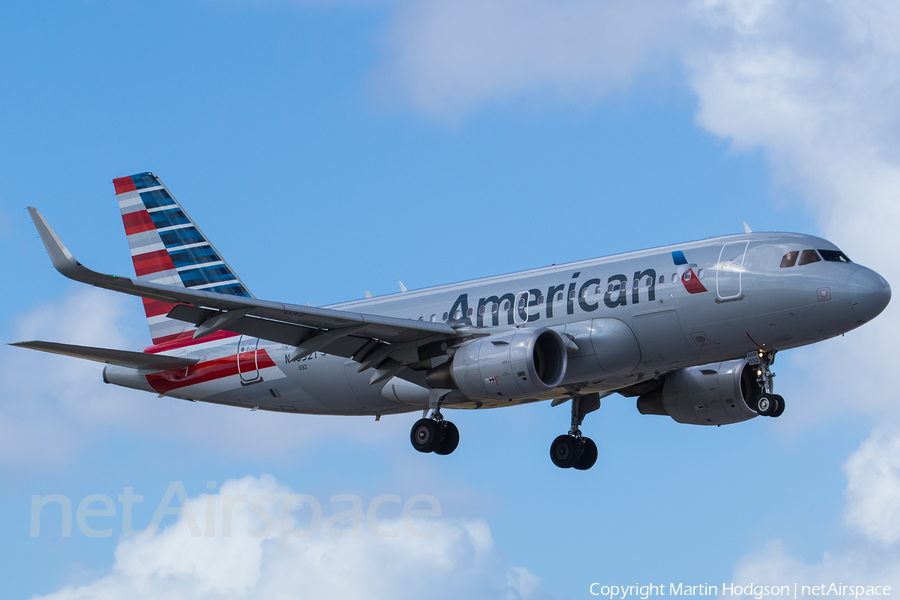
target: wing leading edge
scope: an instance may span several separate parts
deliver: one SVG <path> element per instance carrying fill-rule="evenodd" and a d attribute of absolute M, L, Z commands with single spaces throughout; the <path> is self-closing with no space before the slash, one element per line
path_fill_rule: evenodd
<path fill-rule="evenodd" d="M 35 207 L 27 207 L 55 269 L 68 278 L 100 288 L 180 305 L 169 311 L 168 317 L 192 323 L 200 327 L 193 337 L 201 337 L 223 329 L 298 347 L 292 358 L 299 358 L 318 349 L 357 360 L 363 368 L 380 367 L 372 379 L 372 384 L 399 373 L 404 366 L 418 361 L 417 347 L 427 343 L 460 336 L 458 332 L 448 324 L 298 305 L 152 283 L 143 280 L 104 274 L 89 269 L 76 260 Z M 381 360 L 371 365 L 371 358 L 377 354 Z"/>

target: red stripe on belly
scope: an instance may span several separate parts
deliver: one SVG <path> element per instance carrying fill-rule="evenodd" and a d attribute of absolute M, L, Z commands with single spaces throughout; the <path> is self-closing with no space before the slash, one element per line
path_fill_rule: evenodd
<path fill-rule="evenodd" d="M 239 355 L 232 355 L 196 364 L 184 369 L 171 370 L 147 375 L 147 380 L 150 385 L 157 393 L 162 394 L 178 389 L 244 373 L 255 371 L 257 367 L 254 363 L 253 352 L 246 352 Z M 258 350 L 256 363 L 260 370 L 276 366 L 265 350 Z M 242 367 L 238 370 L 238 359 Z"/>

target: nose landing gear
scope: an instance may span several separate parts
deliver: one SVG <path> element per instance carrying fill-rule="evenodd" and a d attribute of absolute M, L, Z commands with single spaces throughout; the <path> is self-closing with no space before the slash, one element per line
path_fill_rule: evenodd
<path fill-rule="evenodd" d="M 598 457 L 597 445 L 589 438 L 583 436 L 580 430 L 580 426 L 586 414 L 598 409 L 600 405 L 600 397 L 598 393 L 583 395 L 572 395 L 571 429 L 568 434 L 559 435 L 550 446 L 550 456 L 553 463 L 560 468 L 574 468 L 578 470 L 586 470 L 591 468 L 595 463 Z"/>
<path fill-rule="evenodd" d="M 757 399 L 755 408 L 758 414 L 762 416 L 778 417 L 784 412 L 784 400 L 782 396 L 775 394 L 762 393 Z"/>
<path fill-rule="evenodd" d="M 760 416 L 777 417 L 785 411 L 785 401 L 783 397 L 773 392 L 773 379 L 775 375 L 769 368 L 774 364 L 775 351 L 767 351 L 759 350 L 748 354 L 747 358 L 750 365 L 756 368 L 757 382 L 762 392 L 752 403 L 752 407 Z"/>

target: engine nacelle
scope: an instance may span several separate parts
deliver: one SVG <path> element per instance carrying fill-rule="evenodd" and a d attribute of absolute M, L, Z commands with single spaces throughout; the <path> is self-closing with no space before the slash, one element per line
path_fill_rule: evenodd
<path fill-rule="evenodd" d="M 755 370 L 744 359 L 680 369 L 667 375 L 660 387 L 639 397 L 637 403 L 638 410 L 643 414 L 670 415 L 676 422 L 703 425 L 718 425 L 736 423 L 756 417 L 758 413 L 749 406 L 762 392 L 757 380 Z"/>
<path fill-rule="evenodd" d="M 469 399 L 524 399 L 552 390 L 562 382 L 567 366 L 566 347 L 559 333 L 548 328 L 521 328 L 515 330 L 466 342 L 459 347 L 451 360 L 430 370 L 427 375 L 427 383 L 433 388 L 458 389 Z"/>

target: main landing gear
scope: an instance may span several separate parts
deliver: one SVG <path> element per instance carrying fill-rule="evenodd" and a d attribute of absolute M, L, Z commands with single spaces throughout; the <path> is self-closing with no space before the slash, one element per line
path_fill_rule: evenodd
<path fill-rule="evenodd" d="M 440 410 L 440 402 L 438 401 L 435 406 L 430 417 L 418 420 L 412 427 L 410 437 L 413 447 L 420 452 L 427 453 L 433 452 L 439 455 L 449 455 L 457 448 L 459 441 L 459 432 L 456 426 L 451 422 L 443 420 Z"/>
<path fill-rule="evenodd" d="M 571 428 L 569 433 L 558 436 L 550 446 L 550 457 L 554 464 L 561 468 L 574 468 L 580 470 L 590 469 L 595 463 L 598 457 L 597 445 L 589 438 L 583 436 L 580 430 L 580 426 L 586 414 L 598 409 L 600 405 L 600 397 L 598 393 L 583 395 L 572 395 Z"/>
<path fill-rule="evenodd" d="M 761 391 L 760 395 L 751 403 L 751 407 L 761 416 L 778 417 L 785 411 L 785 401 L 783 397 L 773 392 L 773 379 L 775 375 L 769 368 L 774 364 L 775 351 L 760 351 L 748 353 L 748 363 L 756 368 L 757 382 Z"/>

